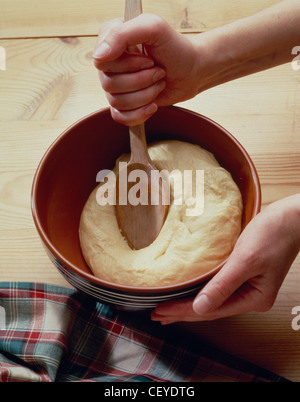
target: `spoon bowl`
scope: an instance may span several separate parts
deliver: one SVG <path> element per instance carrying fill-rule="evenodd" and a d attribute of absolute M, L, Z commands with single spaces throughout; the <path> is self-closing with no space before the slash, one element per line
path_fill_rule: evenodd
<path fill-rule="evenodd" d="M 118 182 L 116 196 L 119 201 L 116 206 L 116 215 L 121 232 L 132 249 L 141 249 L 146 247 L 156 239 L 160 232 L 167 216 L 169 203 L 169 192 L 165 183 L 159 172 L 150 165 L 137 163 L 130 163 L 127 167 L 125 172 L 121 172 L 117 179 Z M 139 180 L 136 184 L 127 180 L 132 176 L 134 177 L 138 176 Z M 120 176 L 126 177 L 125 182 L 120 183 Z"/>

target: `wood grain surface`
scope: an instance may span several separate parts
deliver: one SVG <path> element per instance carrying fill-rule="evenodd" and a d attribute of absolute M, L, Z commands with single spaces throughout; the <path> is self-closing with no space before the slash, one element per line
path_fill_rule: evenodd
<path fill-rule="evenodd" d="M 38 0 L 0 0 L 0 46 L 5 47 L 7 58 L 6 69 L 0 71 L 0 281 L 39 281 L 68 286 L 46 255 L 33 223 L 30 207 L 31 184 L 38 163 L 47 148 L 61 132 L 80 118 L 94 111 L 107 106 L 107 101 L 98 81 L 98 75 L 93 65 L 92 54 L 99 25 L 104 19 L 122 16 L 124 2 L 90 1 L 80 2 L 76 0 L 63 2 Z M 228 83 L 208 91 L 180 105 L 212 118 L 227 129 L 243 144 L 256 165 L 262 184 L 263 207 L 275 200 L 300 191 L 300 71 L 293 70 L 290 63 L 282 66 Z M 252 313 L 208 323 L 186 324 L 176 325 L 188 336 L 192 332 L 200 342 L 204 339 L 226 351 L 273 371 L 294 381 L 300 381 L 300 332 L 292 329 L 292 308 L 300 305 L 300 257 L 298 257 L 290 271 L 281 289 L 274 307 L 267 313 Z M 163 1 L 145 1 L 144 10 L 162 15 L 178 30 L 196 32 L 225 23 L 258 10 L 274 1 Z"/>
<path fill-rule="evenodd" d="M 1 0 L 0 27 L 0 38 L 18 38 L 39 37 L 76 36 L 96 35 L 100 24 L 108 19 L 117 18 L 122 18 L 124 14 L 124 0 L 112 0 L 108 4 L 107 0 L 75 0 L 71 1 L 51 0 Z M 166 19 L 174 28 L 184 32 L 201 32 L 252 14 L 270 5 L 279 2 L 279 0 L 256 0 L 248 2 L 244 0 L 169 0 L 143 0 L 143 12 L 148 13 L 155 13 Z"/>

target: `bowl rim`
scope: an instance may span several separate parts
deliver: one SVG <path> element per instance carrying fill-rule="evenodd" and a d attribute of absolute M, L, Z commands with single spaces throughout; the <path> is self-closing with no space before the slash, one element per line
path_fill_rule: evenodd
<path fill-rule="evenodd" d="M 36 169 L 33 180 L 31 192 L 31 211 L 36 228 L 44 244 L 56 259 L 57 259 L 69 270 L 80 277 L 97 286 L 114 291 L 130 294 L 165 294 L 195 287 L 200 286 L 206 281 L 214 276 L 225 264 L 228 259 L 228 257 L 213 269 L 201 275 L 186 281 L 174 284 L 163 286 L 157 286 L 145 287 L 125 285 L 110 282 L 97 277 L 91 273 L 83 271 L 63 256 L 57 248 L 52 243 L 50 239 L 44 230 L 41 223 L 36 203 L 38 185 L 44 166 L 52 151 L 74 127 L 83 123 L 87 120 L 99 114 L 110 113 L 110 108 L 106 107 L 82 117 L 67 128 L 55 139 L 45 152 L 40 161 Z M 247 151 L 235 137 L 223 127 L 211 119 L 194 111 L 178 106 L 168 106 L 163 108 L 173 109 L 199 117 L 218 128 L 231 140 L 243 155 L 250 169 L 253 180 L 255 190 L 254 209 L 250 221 L 261 211 L 261 189 L 259 177 L 255 166 Z"/>

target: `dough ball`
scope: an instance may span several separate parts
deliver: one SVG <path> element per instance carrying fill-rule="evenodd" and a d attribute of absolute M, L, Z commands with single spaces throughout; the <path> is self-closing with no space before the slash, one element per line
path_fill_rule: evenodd
<path fill-rule="evenodd" d="M 206 273 L 223 261 L 231 252 L 241 231 L 242 199 L 239 189 L 228 172 L 220 166 L 213 155 L 197 145 L 179 141 L 163 141 L 149 145 L 149 153 L 158 170 L 166 170 L 174 173 L 175 180 L 170 180 L 171 203 L 165 223 L 159 235 L 152 244 L 142 250 L 132 250 L 120 232 L 115 213 L 115 205 L 99 205 L 97 198 L 97 192 L 104 183 L 100 183 L 89 196 L 82 212 L 79 229 L 79 235 L 82 251 L 85 259 L 95 276 L 114 283 L 131 286 L 146 287 L 166 286 L 186 281 Z M 196 203 L 187 205 L 183 192 L 178 190 L 176 175 L 183 177 L 183 171 L 192 171 L 193 187 L 192 196 L 196 196 Z M 196 192 L 200 182 L 196 180 L 196 171 L 202 172 L 204 185 L 202 191 Z M 118 173 L 118 162 L 128 160 L 128 155 L 122 155 L 117 161 L 113 172 Z M 186 185 L 184 180 L 182 188 Z"/>

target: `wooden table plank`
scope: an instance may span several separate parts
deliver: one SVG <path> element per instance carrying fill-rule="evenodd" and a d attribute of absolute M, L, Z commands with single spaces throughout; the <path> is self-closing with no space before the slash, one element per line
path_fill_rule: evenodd
<path fill-rule="evenodd" d="M 107 0 L 74 0 L 70 1 L 52 0 L 0 0 L 0 38 L 52 37 L 65 36 L 76 36 L 97 35 L 100 24 L 108 19 L 123 17 L 124 11 L 124 0 L 113 0 L 108 5 Z M 156 13 L 167 20 L 174 28 L 184 32 L 201 32 L 233 21 L 239 18 L 250 15 L 262 9 L 279 1 L 280 0 L 254 0 L 250 2 L 246 0 L 204 0 L 200 1 L 194 0 L 143 0 L 143 6 L 144 12 Z"/>
<path fill-rule="evenodd" d="M 8 40 L 0 41 L 0 43 L 6 50 L 7 57 L 6 70 L 1 72 L 0 77 L 2 95 L 1 99 L 0 120 L 55 120 L 74 119 L 79 109 L 82 116 L 90 112 L 90 104 L 94 104 L 95 110 L 103 104 L 107 105 L 106 99 L 98 83 L 98 74 L 93 65 L 92 54 L 96 38 L 52 38 L 50 39 Z M 76 99 L 77 104 L 73 105 Z"/>
<path fill-rule="evenodd" d="M 69 286 L 48 259 L 34 227 L 30 209 L 30 195 L 32 179 L 37 165 L 45 150 L 63 130 L 80 118 L 108 104 L 98 81 L 98 77 L 91 58 L 96 37 L 24 39 L 1 40 L 0 44 L 7 50 L 7 71 L 0 71 L 0 245 L 0 280 L 39 281 Z M 299 90 L 300 74 L 287 65 L 240 79 L 210 90 L 181 105 L 210 117 L 228 129 L 246 148 L 256 165 L 262 184 L 264 206 L 277 199 L 300 191 L 300 94 Z M 258 364 L 294 381 L 300 381 L 300 334 L 291 327 L 293 307 L 299 305 L 300 273 L 300 255 L 295 262 L 282 287 L 275 305 L 270 312 L 261 314 L 253 313 L 207 323 L 176 325 L 197 335 L 199 340 L 204 339 L 224 350 Z"/>

